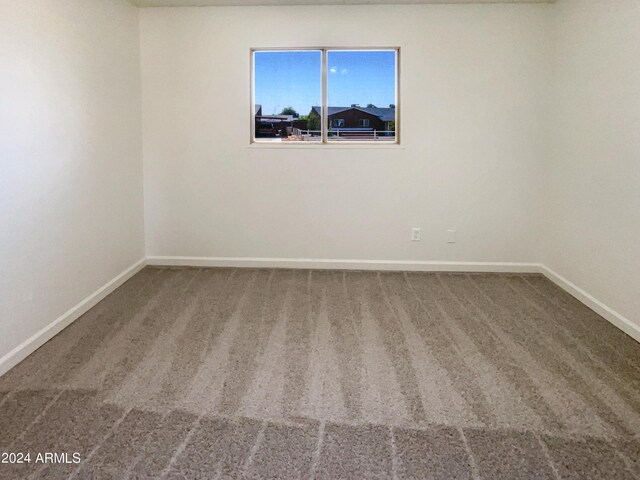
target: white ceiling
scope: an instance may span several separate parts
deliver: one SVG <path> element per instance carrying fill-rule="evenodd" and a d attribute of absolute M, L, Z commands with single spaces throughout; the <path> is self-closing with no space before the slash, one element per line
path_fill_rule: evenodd
<path fill-rule="evenodd" d="M 556 0 L 129 0 L 135 5 L 142 7 L 170 7 L 203 6 L 246 6 L 269 5 L 325 5 L 348 4 L 435 4 L 458 3 L 554 3 Z"/>

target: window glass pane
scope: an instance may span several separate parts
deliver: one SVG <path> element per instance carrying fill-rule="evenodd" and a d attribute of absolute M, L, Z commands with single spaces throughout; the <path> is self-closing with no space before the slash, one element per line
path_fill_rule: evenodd
<path fill-rule="evenodd" d="M 254 72 L 254 136 L 256 141 L 273 141 L 277 142 L 296 141 L 321 141 L 321 107 L 322 102 L 321 73 L 322 52 L 318 50 L 307 50 L 305 51 L 255 51 L 253 64 Z"/>
<path fill-rule="evenodd" d="M 327 55 L 327 80 L 329 141 L 395 141 L 396 119 L 396 50 L 364 51 L 350 51 L 328 50 Z"/>

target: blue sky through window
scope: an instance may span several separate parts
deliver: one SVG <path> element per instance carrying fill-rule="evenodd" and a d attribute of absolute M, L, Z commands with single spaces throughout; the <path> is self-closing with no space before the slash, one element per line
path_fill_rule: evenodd
<path fill-rule="evenodd" d="M 348 107 L 355 103 L 365 108 L 369 103 L 379 107 L 387 107 L 391 104 L 395 104 L 395 51 L 329 51 L 327 55 L 328 71 L 328 106 Z"/>
<path fill-rule="evenodd" d="M 262 115 L 278 114 L 285 107 L 292 106 L 300 115 L 307 115 L 313 105 L 321 105 L 321 51 L 288 51 L 268 52 L 257 51 L 254 58 L 255 103 L 262 105 Z M 328 106 L 348 106 L 358 104 L 364 107 L 370 103 L 380 107 L 387 107 L 395 102 L 395 51 L 328 51 Z"/>
<path fill-rule="evenodd" d="M 301 51 L 261 52 L 255 52 L 254 65 L 255 89 L 255 103 L 261 105 L 263 115 L 279 114 L 283 108 L 290 106 L 294 108 L 300 115 L 307 115 L 312 105 L 321 105 L 321 51 Z"/>

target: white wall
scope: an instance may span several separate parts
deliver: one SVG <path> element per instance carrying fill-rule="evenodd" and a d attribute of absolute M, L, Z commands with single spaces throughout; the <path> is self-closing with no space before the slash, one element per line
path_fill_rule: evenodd
<path fill-rule="evenodd" d="M 144 256 L 138 11 L 124 0 L 0 0 L 0 358 Z"/>
<path fill-rule="evenodd" d="M 545 104 L 550 54 L 548 23 L 549 5 L 439 5 L 142 9 L 141 32 L 147 255 L 159 256 L 273 257 L 343 259 L 530 262 L 537 260 L 539 230 L 532 220 L 537 219 L 545 148 Z M 249 147 L 249 47 L 324 46 L 401 46 L 401 147 L 392 148 L 329 148 L 311 150 Z M 450 227 L 458 230 L 458 244 L 445 244 L 445 231 Z M 409 228 L 422 227 L 422 243 L 409 242 Z"/>
<path fill-rule="evenodd" d="M 640 55 L 640 3 L 636 0 L 561 0 L 553 8 L 555 59 L 553 71 L 554 87 L 551 97 L 551 148 L 545 170 L 547 178 L 544 264 L 640 327 Z"/>

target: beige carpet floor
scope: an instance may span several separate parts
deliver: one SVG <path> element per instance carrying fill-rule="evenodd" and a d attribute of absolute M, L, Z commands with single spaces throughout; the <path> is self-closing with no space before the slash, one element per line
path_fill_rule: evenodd
<path fill-rule="evenodd" d="M 523 478 L 640 479 L 640 345 L 540 275 L 395 273 L 248 269 L 146 268 L 0 379 L 0 452 L 32 452 L 31 464 L 0 464 L 0 478 L 338 478 L 513 479 Z M 80 463 L 36 463 L 38 452 L 79 453 Z"/>

